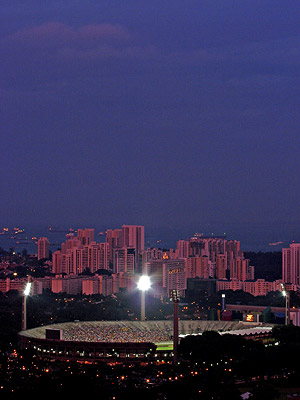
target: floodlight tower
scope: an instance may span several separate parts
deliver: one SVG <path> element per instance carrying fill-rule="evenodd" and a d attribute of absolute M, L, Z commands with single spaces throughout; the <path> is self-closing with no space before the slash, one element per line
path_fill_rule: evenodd
<path fill-rule="evenodd" d="M 145 292 L 150 289 L 151 283 L 149 276 L 145 275 L 142 275 L 139 280 L 138 284 L 138 288 L 141 292 L 141 321 L 144 321 L 145 319 Z"/>
<path fill-rule="evenodd" d="M 289 325 L 290 323 L 290 293 L 286 288 L 286 287 L 284 283 L 281 284 L 282 289 L 282 293 L 285 298 L 285 325 Z"/>
<path fill-rule="evenodd" d="M 31 289 L 31 283 L 29 279 L 28 281 L 25 288 L 23 293 L 22 310 L 22 330 L 26 330 L 27 328 L 27 312 L 26 308 L 27 298 L 30 293 Z"/>
<path fill-rule="evenodd" d="M 222 293 L 222 313 L 225 309 L 225 293 Z"/>
<path fill-rule="evenodd" d="M 174 353 L 173 361 L 174 365 L 176 365 L 178 361 L 178 304 L 180 299 L 179 296 L 179 292 L 177 289 L 173 289 L 170 293 L 171 301 L 173 301 L 174 307 L 173 327 L 173 355 Z"/>

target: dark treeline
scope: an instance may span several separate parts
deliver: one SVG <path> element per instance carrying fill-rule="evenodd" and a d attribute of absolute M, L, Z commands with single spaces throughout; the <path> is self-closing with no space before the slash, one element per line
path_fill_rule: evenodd
<path fill-rule="evenodd" d="M 263 341 L 258 341 L 246 339 L 241 336 L 226 334 L 222 335 L 217 332 L 211 331 L 207 331 L 199 336 L 188 336 L 182 339 L 179 346 L 180 357 L 191 365 L 200 366 L 201 371 L 215 377 L 216 386 L 214 390 L 218 391 L 218 381 L 224 382 L 228 379 L 228 375 L 233 375 L 235 380 L 251 386 L 253 395 L 250 399 L 270 399 L 277 398 L 277 394 L 276 386 L 283 386 L 298 387 L 300 380 L 300 365 L 298 361 L 300 356 L 300 327 L 291 325 L 287 326 L 274 326 L 270 338 Z"/>

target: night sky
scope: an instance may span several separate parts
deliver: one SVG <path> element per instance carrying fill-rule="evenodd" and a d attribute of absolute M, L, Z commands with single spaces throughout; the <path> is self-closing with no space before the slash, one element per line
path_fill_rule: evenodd
<path fill-rule="evenodd" d="M 1 139 L 1 225 L 47 224 L 91 227 L 101 224 L 114 228 L 126 224 L 153 226 L 200 227 L 212 224 L 221 230 L 229 224 L 243 224 L 246 230 L 252 225 L 299 224 L 300 130 L 300 8 L 299 1 L 229 0 L 186 1 L 124 0 L 22 1 L 8 0 L 1 3 L 0 75 Z"/>

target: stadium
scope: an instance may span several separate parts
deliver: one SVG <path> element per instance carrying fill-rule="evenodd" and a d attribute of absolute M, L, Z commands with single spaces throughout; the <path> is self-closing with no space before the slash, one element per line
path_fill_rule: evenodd
<path fill-rule="evenodd" d="M 43 326 L 19 332 L 19 336 L 21 349 L 30 349 L 35 351 L 39 357 L 56 360 L 88 362 L 132 362 L 165 361 L 172 360 L 173 354 L 173 321 L 91 321 L 83 322 L 77 321 Z M 197 335 L 207 331 L 216 331 L 222 334 L 226 333 L 241 334 L 247 337 L 263 337 L 269 334 L 272 326 L 259 323 L 228 321 L 216 321 L 178 320 L 179 340 L 188 335 Z"/>

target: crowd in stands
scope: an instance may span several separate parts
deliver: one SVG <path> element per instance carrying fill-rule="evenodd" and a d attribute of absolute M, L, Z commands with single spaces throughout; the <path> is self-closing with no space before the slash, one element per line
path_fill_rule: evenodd
<path fill-rule="evenodd" d="M 48 327 L 42 326 L 24 332 L 25 336 L 40 338 L 45 338 L 45 334 L 46 328 L 62 330 L 62 340 L 70 341 L 111 342 L 123 343 L 128 342 L 135 343 L 140 342 L 156 343 L 169 342 L 173 340 L 173 321 L 164 320 L 158 321 L 83 321 L 55 324 Z M 222 333 L 247 329 L 261 326 L 261 323 L 254 323 L 230 321 L 199 321 L 179 320 L 179 336 L 184 336 L 194 334 L 200 334 L 205 331 L 216 331 Z"/>
<path fill-rule="evenodd" d="M 110 342 L 117 342 L 121 343 L 130 342 L 151 342 L 153 343 L 166 342 L 171 340 L 170 332 L 162 329 L 158 326 L 147 329 L 142 329 L 142 327 L 132 325 L 112 324 L 100 324 L 98 325 L 86 323 L 81 323 L 80 325 L 76 325 L 65 327 L 63 330 L 62 336 L 63 340 L 74 341 Z"/>

